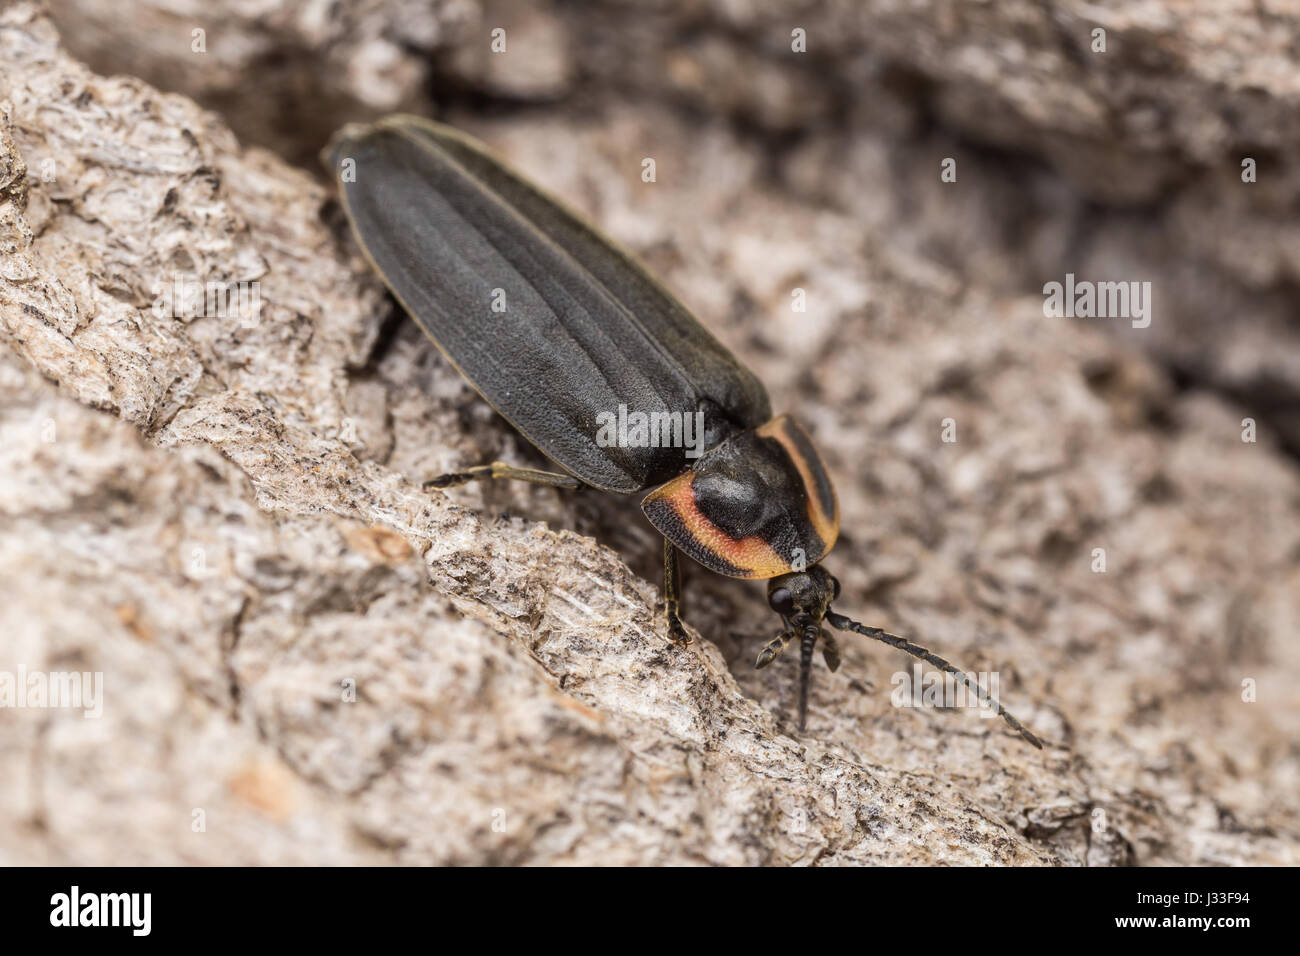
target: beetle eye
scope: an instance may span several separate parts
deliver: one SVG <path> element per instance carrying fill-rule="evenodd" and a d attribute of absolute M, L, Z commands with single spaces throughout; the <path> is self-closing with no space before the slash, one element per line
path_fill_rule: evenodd
<path fill-rule="evenodd" d="M 787 588 L 778 588 L 770 593 L 768 598 L 769 603 L 773 610 L 783 615 L 790 615 L 794 611 L 792 594 Z"/>
<path fill-rule="evenodd" d="M 840 595 L 841 589 L 840 583 L 837 578 L 832 576 L 831 580 L 833 591 L 832 596 L 832 600 L 838 599 Z"/>

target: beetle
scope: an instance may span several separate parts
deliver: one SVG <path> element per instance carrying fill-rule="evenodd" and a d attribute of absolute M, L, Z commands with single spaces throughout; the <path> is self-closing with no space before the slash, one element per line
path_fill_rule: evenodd
<path fill-rule="evenodd" d="M 755 666 L 766 667 L 797 638 L 800 652 L 799 729 L 806 729 L 809 672 L 817 642 L 831 672 L 840 666 L 839 646 L 822 624 L 870 637 L 927 661 L 959 679 L 1036 748 L 1042 743 L 966 674 L 917 644 L 834 612 L 840 584 L 821 564 L 839 537 L 839 507 L 828 471 L 806 432 L 788 415 L 773 416 L 766 388 L 645 267 L 578 215 L 509 168 L 473 138 L 448 126 L 414 116 L 396 115 L 339 130 L 321 157 L 337 173 L 342 204 L 359 247 L 397 300 L 445 356 L 494 409 L 560 469 L 552 472 L 496 462 L 429 479 L 425 487 L 444 488 L 487 478 L 520 479 L 563 488 L 590 487 L 618 494 L 643 494 L 642 511 L 664 538 L 664 602 L 669 637 L 689 641 L 680 619 L 680 552 L 722 576 L 767 580 L 767 602 L 782 620 L 781 632 L 760 653 Z"/>

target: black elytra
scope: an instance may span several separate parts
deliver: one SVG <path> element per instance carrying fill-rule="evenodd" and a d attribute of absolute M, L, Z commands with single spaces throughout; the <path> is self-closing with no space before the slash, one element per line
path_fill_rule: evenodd
<path fill-rule="evenodd" d="M 829 668 L 839 667 L 839 649 L 823 624 L 873 637 L 941 667 L 964 682 L 1036 747 L 1041 743 L 962 672 L 914 644 L 834 613 L 839 584 L 820 564 L 838 537 L 839 509 L 829 474 L 806 432 L 788 415 L 773 416 L 764 385 L 632 256 L 459 130 L 416 117 L 397 115 L 340 130 L 321 157 L 339 179 L 342 204 L 362 252 L 409 315 L 491 406 L 563 471 L 551 472 L 493 463 L 429 480 L 425 486 L 443 487 L 483 478 L 515 478 L 570 488 L 584 485 L 619 494 L 643 494 L 642 511 L 665 539 L 665 605 L 670 637 L 688 640 L 679 620 L 679 550 L 716 574 L 769 581 L 769 602 L 783 620 L 782 634 L 761 652 L 757 665 L 766 666 L 797 636 L 801 647 L 799 729 L 805 729 L 810 660 L 819 638 Z"/>

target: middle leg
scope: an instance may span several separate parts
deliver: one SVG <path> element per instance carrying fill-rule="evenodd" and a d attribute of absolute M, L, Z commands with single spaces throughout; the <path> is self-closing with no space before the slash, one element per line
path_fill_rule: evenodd
<path fill-rule="evenodd" d="M 690 638 L 682 625 L 680 617 L 681 593 L 681 576 L 679 552 L 675 546 L 665 538 L 664 563 L 664 579 L 665 609 L 670 639 L 679 644 L 690 643 Z"/>

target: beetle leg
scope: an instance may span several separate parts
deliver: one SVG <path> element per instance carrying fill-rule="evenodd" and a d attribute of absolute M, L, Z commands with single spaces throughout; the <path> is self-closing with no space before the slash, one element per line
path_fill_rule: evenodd
<path fill-rule="evenodd" d="M 769 664 L 782 653 L 793 638 L 793 633 L 782 633 L 764 647 L 758 656 L 755 666 L 756 669 L 761 669 Z"/>
<path fill-rule="evenodd" d="M 680 644 L 690 643 L 690 638 L 683 627 L 680 619 L 681 589 L 681 575 L 678 549 L 665 538 L 664 568 L 665 613 L 667 620 L 670 639 Z"/>
<path fill-rule="evenodd" d="M 836 641 L 834 637 L 829 631 L 823 630 L 821 633 L 824 660 L 829 670 L 833 672 L 837 670 L 841 662 L 840 652 Z"/>
<path fill-rule="evenodd" d="M 477 466 L 464 471 L 445 474 L 428 480 L 422 483 L 422 487 L 440 489 L 462 485 L 476 480 L 493 479 L 503 479 L 520 480 L 559 488 L 576 489 L 582 487 L 582 481 L 570 475 L 514 466 L 498 461 L 487 465 Z"/>

